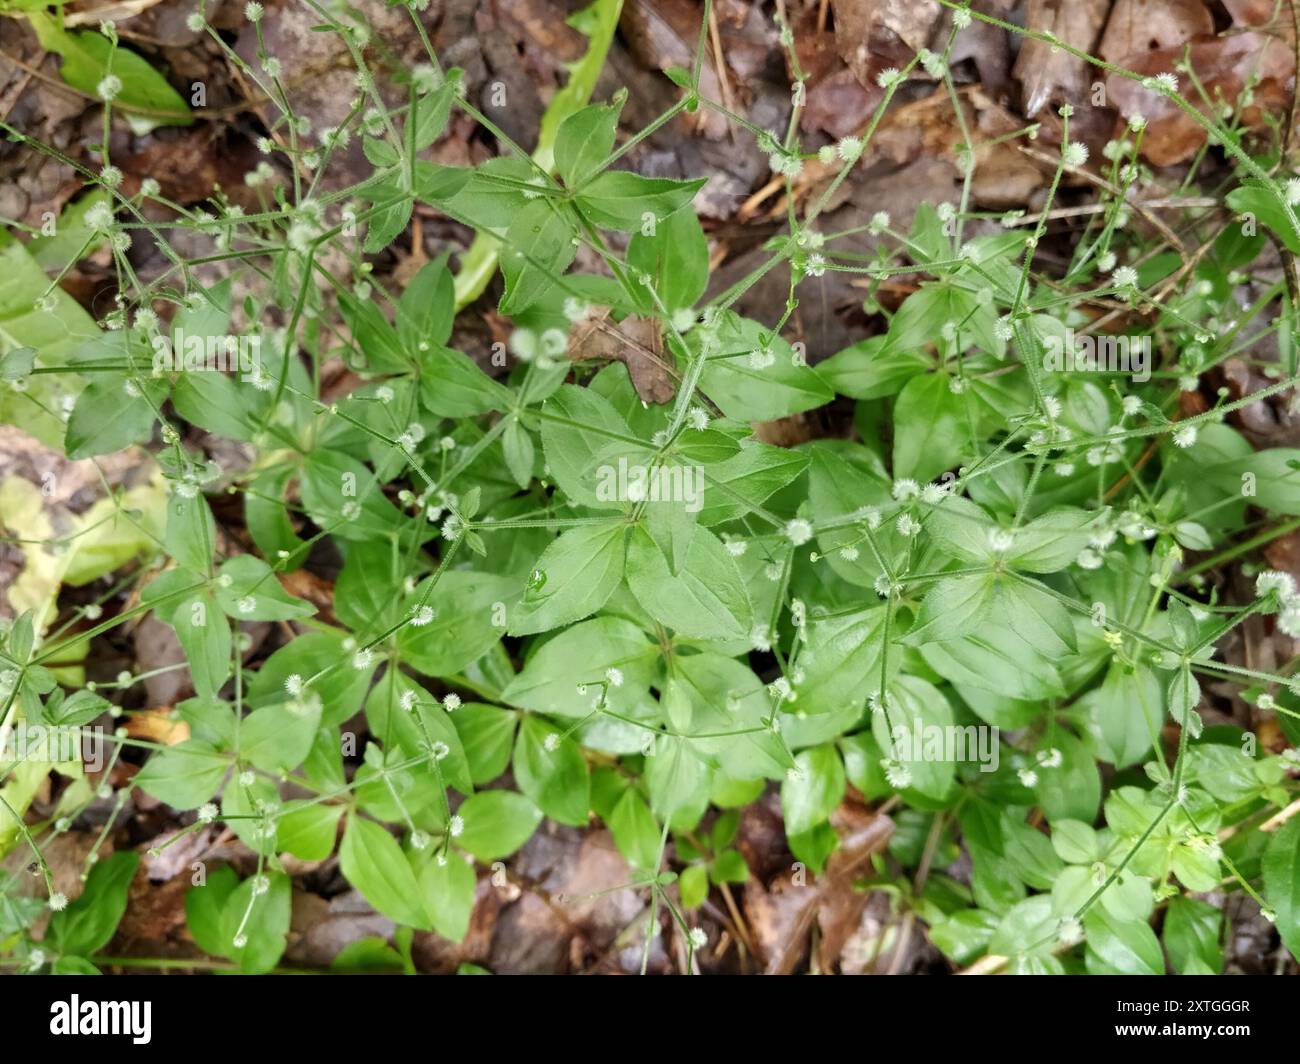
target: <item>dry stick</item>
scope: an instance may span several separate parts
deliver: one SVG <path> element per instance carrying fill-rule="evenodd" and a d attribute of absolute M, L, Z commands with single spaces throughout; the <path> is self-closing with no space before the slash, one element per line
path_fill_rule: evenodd
<path fill-rule="evenodd" d="M 757 958 L 758 954 L 753 941 L 751 933 L 735 901 L 728 883 L 721 883 L 720 889 L 732 918 L 740 944 L 747 950 L 751 958 Z"/>
<path fill-rule="evenodd" d="M 1221 206 L 1220 201 L 1207 197 L 1175 197 L 1138 201 L 1126 201 L 1130 206 L 1152 209 L 1217 208 Z M 1101 213 L 1110 208 L 1108 204 L 1096 203 L 1094 204 L 1054 209 L 1047 214 L 1047 220 L 1053 220 Z M 1036 224 L 1037 217 L 1026 216 L 1001 223 L 1005 228 Z"/>
<path fill-rule="evenodd" d="M 126 20 L 157 5 L 162 0 L 120 0 L 120 2 L 111 3 L 106 6 L 82 12 L 68 13 L 64 16 L 64 26 L 69 27 L 83 25 L 97 25 L 102 21 Z"/>
<path fill-rule="evenodd" d="M 1144 297 L 1144 302 L 1159 304 L 1171 294 L 1185 276 L 1197 267 L 1200 260 L 1213 246 L 1217 239 L 1217 235 L 1203 243 L 1185 259 L 1178 269 L 1173 273 L 1165 284 L 1151 297 Z M 1111 311 L 1090 323 L 1081 333 L 1090 334 L 1119 317 L 1130 312 L 1130 307 Z"/>
<path fill-rule="evenodd" d="M 1297 120 L 1297 108 L 1300 103 L 1300 10 L 1297 6 L 1298 0 L 1287 0 L 1291 16 L 1293 35 L 1293 92 L 1288 117 L 1288 122 L 1283 139 L 1283 156 L 1289 154 L 1293 133 Z"/>
<path fill-rule="evenodd" d="M 1181 240 L 1168 225 L 1139 201 L 1129 201 L 1122 190 L 1107 180 L 1096 175 L 1084 168 L 1064 164 L 1064 169 L 1114 196 L 1122 202 L 1136 211 L 1155 228 L 1174 249 L 1183 257 L 1186 250 Z M 1016 144 L 1019 151 L 1036 160 L 1055 167 L 1059 162 L 1058 158 L 1021 144 Z"/>
<path fill-rule="evenodd" d="M 1300 811 L 1300 798 L 1298 798 L 1260 825 L 1260 830 L 1264 832 L 1272 832 L 1283 825 Z"/>
<path fill-rule="evenodd" d="M 713 64 L 716 70 L 723 103 L 728 111 L 734 111 L 734 100 L 721 44 L 720 35 L 715 5 L 710 5 L 708 10 L 709 30 L 713 54 Z M 728 136 L 734 142 L 734 126 L 728 122 Z"/>

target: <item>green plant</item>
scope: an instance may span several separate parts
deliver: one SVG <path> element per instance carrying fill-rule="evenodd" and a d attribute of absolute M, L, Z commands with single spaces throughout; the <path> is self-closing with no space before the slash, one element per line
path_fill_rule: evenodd
<path fill-rule="evenodd" d="M 109 241 L 124 301 L 97 327 L 20 242 L 4 240 L 6 416 L 81 459 L 146 444 L 169 491 L 159 522 L 114 495 L 114 519 L 134 534 L 94 575 L 143 559 L 95 603 L 19 617 L 6 634 L 3 725 L 89 726 L 138 675 L 64 696 L 52 664 L 146 614 L 175 629 L 195 692 L 175 709 L 191 737 L 173 746 L 113 733 L 111 761 L 149 755 L 132 785 L 193 818 L 176 838 L 219 820 L 256 856 L 251 876 L 220 868 L 186 898 L 190 933 L 215 964 L 265 972 L 280 961 L 289 924 L 290 880 L 281 857 L 337 861 L 345 878 L 400 928 L 396 950 L 370 942 L 339 964 L 410 971 L 410 928 L 465 935 L 480 864 L 508 859 L 541 823 L 604 821 L 656 914 L 666 906 L 692 954 L 706 940 L 695 915 L 711 889 L 747 880 L 734 812 L 777 783 L 791 851 L 808 874 L 823 875 L 838 838 L 829 821 L 850 787 L 898 821 L 889 851 L 874 854 L 862 886 L 894 893 L 954 963 L 1035 972 L 1209 972 L 1221 967 L 1222 912 L 1192 894 L 1241 890 L 1263 906 L 1293 954 L 1300 949 L 1300 835 L 1292 750 L 1275 757 L 1239 728 L 1203 727 L 1201 680 L 1226 681 L 1298 743 L 1295 660 L 1273 673 L 1225 661 L 1215 649 L 1255 614 L 1300 633 L 1300 600 L 1289 576 L 1262 571 L 1244 604 L 1207 577 L 1299 524 L 1300 450 L 1254 450 L 1226 416 L 1297 384 L 1289 338 L 1273 384 L 1187 415 L 1177 397 L 1262 335 L 1290 336 L 1296 307 L 1282 279 L 1244 310 L 1232 298 L 1273 234 L 1289 267 L 1300 233 L 1279 154 L 1188 102 L 1162 77 L 1143 83 L 1210 131 L 1241 177 L 1227 214 L 1194 219 L 1206 247 L 1196 256 L 1154 253 L 1129 231 L 1143 120 L 1110 151 L 1101 211 L 1052 274 L 1034 265 L 1062 176 L 1086 162 L 1064 108 L 1053 185 L 1034 225 L 967 237 L 974 139 L 959 204 L 925 205 L 906 223 L 875 217 L 876 255 L 836 254 L 841 234 L 817 226 L 913 66 L 923 63 L 956 98 L 944 51 L 882 75 L 883 98 L 862 133 L 815 152 L 701 95 L 706 18 L 692 69 L 668 72 L 681 96 L 650 128 L 619 141 L 621 99 L 585 106 L 620 4 L 599 0 L 582 17 L 593 42 L 536 153 L 523 152 L 461 93 L 460 71 L 441 69 L 415 12 L 429 65 L 401 72 L 407 100 L 387 108 L 360 53 L 365 24 L 306 2 L 357 59 L 359 95 L 350 121 L 308 152 L 271 55 L 255 70 L 209 28 L 211 38 L 283 112 L 276 134 L 290 173 L 252 214 L 218 200 L 205 212 L 162 201 L 156 188 L 124 196 L 109 161 L 85 178 L 108 198 L 81 212 L 86 243 Z M 707 238 L 690 204 L 703 182 L 648 178 L 616 166 L 653 129 L 704 108 L 758 141 L 788 185 L 805 165 L 827 167 L 825 186 L 769 245 L 764 266 L 710 297 Z M 6 893 L 0 942 L 21 967 L 82 970 L 111 937 L 135 863 L 122 853 L 99 865 L 41 942 L 27 933 L 38 907 Z M 788 334 L 804 280 L 830 270 L 860 277 L 884 330 L 812 366 Z M 40 850 L 96 798 L 77 762 L 59 765 L 67 787 L 54 818 L 31 824 L 22 816 L 49 764 L 29 755 L 4 762 L 5 839 L 32 850 L 56 910 L 63 906 Z M 371 279 L 369 261 L 404 232 L 417 204 L 468 225 L 480 235 L 454 276 L 447 255 L 424 264 L 397 296 Z M 1055 372 L 1044 359 L 1090 326 L 1082 308 L 1102 308 L 1160 351 L 1145 380 Z M 500 262 L 499 313 L 514 330 L 484 364 L 450 346 L 457 310 L 485 289 Z M 815 439 L 788 449 L 760 441 L 753 425 L 821 408 L 840 396 L 854 401 L 854 438 Z M 457 111 L 484 125 L 511 151 L 471 169 L 420 159 Z M 324 544 L 342 556 L 329 619 L 282 581 Z M 230 375 L 197 369 L 185 341 L 258 330 L 258 351 Z M 789 273 L 788 299 L 775 326 L 741 316 L 739 297 L 772 270 Z M 374 170 L 361 186 L 326 193 L 320 175 L 354 135 Z M 141 209 L 151 199 L 175 210 L 175 227 L 212 237 L 215 253 L 191 262 Z M 184 441 L 185 424 L 248 446 L 247 467 L 223 471 Z M 164 247 L 172 267 L 146 284 L 125 256 L 138 234 Z M 244 622 L 283 624 L 295 636 L 249 662 Z M 209 497 L 238 496 L 247 537 L 220 536 Z M 341 351 L 358 380 L 346 395 L 327 397 L 321 369 Z M 920 282 L 891 314 L 877 286 L 902 275 Z M 960 841 L 972 864 L 965 882 L 948 873 Z M 977 13 L 953 4 L 955 36 Z M 215 284 L 199 266 L 228 268 Z"/>

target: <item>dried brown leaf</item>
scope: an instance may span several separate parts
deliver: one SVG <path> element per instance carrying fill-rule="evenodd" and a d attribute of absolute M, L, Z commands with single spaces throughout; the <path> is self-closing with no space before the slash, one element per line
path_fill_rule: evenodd
<path fill-rule="evenodd" d="M 655 319 L 631 316 L 618 323 L 610 321 L 608 310 L 579 320 L 570 331 L 568 351 L 571 361 L 605 359 L 623 362 L 639 397 L 645 402 L 663 404 L 671 400 L 677 391 L 669 355 L 664 351 L 660 326 Z"/>
<path fill-rule="evenodd" d="M 854 891 L 854 882 L 871 856 L 885 848 L 893 831 L 893 821 L 854 803 L 845 801 L 830 819 L 841 840 L 824 873 L 813 880 L 802 868 L 782 872 L 764 888 L 755 878 L 746 883 L 745 899 L 746 915 L 769 974 L 791 974 L 808 953 L 808 934 L 815 919 L 821 921 L 824 933 L 828 931 L 836 940 L 818 953 L 825 967 L 832 963 L 848 937 L 857 926 L 868 896 Z"/>
<path fill-rule="evenodd" d="M 1213 20 L 1203 0 L 1117 0 L 1108 20 L 1098 50 L 1100 58 L 1126 66 L 1128 57 L 1149 51 L 1180 46 L 1193 38 L 1213 34 Z"/>
<path fill-rule="evenodd" d="M 691 0 L 629 0 L 621 7 L 620 28 L 629 50 L 644 65 L 662 70 L 672 67 L 691 68 L 699 39 L 702 8 Z M 695 115 L 700 131 L 712 139 L 720 139 L 728 134 L 729 124 L 726 116 L 702 107 Z M 722 88 L 712 60 L 712 51 L 709 47 L 701 70 L 700 87 L 703 96 L 716 101 L 723 100 Z"/>
<path fill-rule="evenodd" d="M 1150 51 L 1129 59 L 1129 68 L 1148 76 L 1171 71 L 1187 50 L 1192 67 L 1208 98 L 1235 102 L 1250 77 L 1258 77 L 1252 105 L 1241 109 L 1240 118 L 1248 128 L 1261 124 L 1265 113 L 1277 113 L 1289 105 L 1290 94 L 1287 88 L 1295 64 L 1290 44 L 1276 37 L 1249 32 L 1232 36 L 1195 41 L 1189 45 Z M 1127 78 L 1112 74 L 1106 82 L 1110 100 L 1124 115 L 1140 113 L 1148 122 L 1142 145 L 1143 155 L 1156 166 L 1172 165 L 1190 159 L 1205 140 L 1204 130 L 1167 97 Z M 1201 108 L 1199 95 L 1186 91 L 1183 95 Z M 1187 88 L 1188 76 L 1178 74 L 1181 87 Z"/>
<path fill-rule="evenodd" d="M 877 76 L 883 69 L 903 67 L 927 42 L 940 12 L 940 5 L 932 0 L 832 0 L 837 51 L 863 87 L 875 87 Z"/>
<path fill-rule="evenodd" d="M 1036 40 L 1025 40 L 1012 72 L 1022 85 L 1022 96 L 1025 116 L 1032 117 L 1052 102 L 1079 104 L 1085 101 L 1090 80 L 1087 64 L 1064 50 Z M 1029 0 L 1025 24 L 1028 30 L 1053 33 L 1058 40 L 1075 48 L 1091 52 L 1095 47 L 1109 8 L 1109 0 Z"/>

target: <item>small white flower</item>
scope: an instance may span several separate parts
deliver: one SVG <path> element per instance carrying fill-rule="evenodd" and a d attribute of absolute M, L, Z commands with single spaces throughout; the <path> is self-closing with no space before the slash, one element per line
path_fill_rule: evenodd
<path fill-rule="evenodd" d="M 847 545 L 839 549 L 839 555 L 841 559 L 851 562 L 856 561 L 859 557 L 859 549 L 855 546 L 851 545 Z"/>
<path fill-rule="evenodd" d="M 972 16 L 968 7 L 954 9 L 953 14 L 953 24 L 955 29 L 960 30 L 967 28 L 970 25 Z"/>
<path fill-rule="evenodd" d="M 874 579 L 873 584 L 873 588 L 880 597 L 887 598 L 901 592 L 901 585 L 891 580 L 888 576 L 881 574 Z"/>
<path fill-rule="evenodd" d="M 1113 271 L 1111 275 L 1113 286 L 1119 288 L 1136 287 L 1138 280 L 1137 272 L 1134 268 L 1127 266 L 1121 266 Z"/>
<path fill-rule="evenodd" d="M 250 787 L 256 782 L 256 774 L 251 770 L 244 770 L 238 777 L 240 785 L 244 787 Z"/>
<path fill-rule="evenodd" d="M 1068 166 L 1075 167 L 1081 167 L 1086 163 L 1089 156 L 1089 151 L 1086 145 L 1080 142 L 1071 142 L 1065 146 L 1062 154 L 1064 163 Z"/>
<path fill-rule="evenodd" d="M 1069 477 L 1073 475 L 1075 471 L 1075 463 L 1062 461 L 1054 464 L 1053 470 L 1057 476 L 1064 477 Z"/>
<path fill-rule="evenodd" d="M 1057 748 L 1053 747 L 1045 751 L 1039 751 L 1037 755 L 1037 760 L 1040 766 L 1044 768 L 1056 768 L 1061 766 L 1063 762 L 1063 753 Z"/>
<path fill-rule="evenodd" d="M 399 705 L 402 710 L 410 712 L 415 708 L 417 701 L 417 693 L 413 690 L 405 690 L 399 697 Z"/>
<path fill-rule="evenodd" d="M 947 71 L 947 67 L 943 57 L 926 49 L 922 49 L 919 55 L 923 67 L 932 78 L 941 79 Z"/>
<path fill-rule="evenodd" d="M 441 741 L 435 741 L 430 748 L 431 753 L 436 761 L 441 761 L 449 755 L 450 749 L 446 743 Z"/>
<path fill-rule="evenodd" d="M 908 537 L 915 535 L 921 530 L 921 525 L 909 514 L 903 513 L 897 520 L 895 526 L 898 533 L 903 536 Z"/>
<path fill-rule="evenodd" d="M 993 326 L 994 336 L 1001 341 L 1010 341 L 1014 335 L 1014 331 L 1009 317 L 1004 315 L 996 319 Z"/>
<path fill-rule="evenodd" d="M 606 678 L 611 686 L 618 688 L 622 686 L 625 678 L 622 670 L 616 667 L 611 667 L 606 670 L 605 674 Z"/>
<path fill-rule="evenodd" d="M 826 266 L 826 261 L 824 256 L 818 253 L 814 253 L 809 255 L 805 261 L 805 271 L 809 276 L 816 277 L 820 277 L 824 275 Z"/>
<path fill-rule="evenodd" d="M 418 851 L 422 851 L 427 848 L 431 840 L 429 835 L 425 832 L 421 830 L 415 830 L 410 837 L 410 841 L 412 848 Z"/>
<path fill-rule="evenodd" d="M 1182 450 L 1192 446 L 1197 440 L 1197 430 L 1195 426 L 1185 425 L 1178 428 L 1173 435 L 1173 443 Z"/>
<path fill-rule="evenodd" d="M 1300 178 L 1292 178 L 1287 181 L 1285 188 L 1285 197 L 1287 204 L 1293 206 L 1300 205 Z"/>
<path fill-rule="evenodd" d="M 1134 132 L 1139 132 L 1146 128 L 1147 122 L 1146 117 L 1140 112 L 1134 112 L 1128 116 L 1128 122 L 1130 130 Z"/>
<path fill-rule="evenodd" d="M 352 665 L 355 670 L 360 671 L 367 669 L 373 664 L 374 657 L 373 650 L 366 648 L 357 651 L 352 658 Z"/>
<path fill-rule="evenodd" d="M 244 9 L 245 16 L 249 22 L 256 23 L 261 21 L 263 14 L 263 9 L 262 4 L 253 0 L 249 0 Z"/>
<path fill-rule="evenodd" d="M 1179 85 L 1177 77 L 1171 72 L 1163 72 L 1157 75 L 1143 79 L 1142 85 L 1149 90 L 1170 94 L 1178 93 Z"/>
<path fill-rule="evenodd" d="M 414 626 L 421 627 L 429 624 L 434 619 L 434 612 L 433 608 L 427 605 L 412 607 L 408 623 Z"/>
<path fill-rule="evenodd" d="M 796 547 L 804 545 L 812 539 L 814 530 L 810 522 L 802 518 L 796 518 L 787 522 L 784 531 L 784 535 Z"/>
<path fill-rule="evenodd" d="M 50 893 L 48 900 L 48 906 L 52 911 L 57 912 L 64 910 L 68 904 L 68 898 L 61 892 L 55 891 Z"/>
<path fill-rule="evenodd" d="M 894 481 L 891 490 L 892 497 L 899 502 L 915 498 L 920 494 L 920 487 L 915 479 L 907 478 L 901 478 Z"/>
<path fill-rule="evenodd" d="M 216 820 L 218 813 L 218 808 L 215 803 L 208 802 L 202 805 L 197 811 L 197 818 L 200 823 L 209 824 Z"/>
<path fill-rule="evenodd" d="M 897 68 L 888 68 L 881 71 L 877 76 L 876 80 L 878 85 L 883 89 L 887 89 L 903 80 L 903 76 Z"/>
<path fill-rule="evenodd" d="M 1004 554 L 1011 549 L 1014 543 L 1014 534 L 1012 530 L 999 528 L 988 529 L 987 537 L 989 549 L 995 554 Z"/>
<path fill-rule="evenodd" d="M 551 732 L 546 735 L 543 743 L 544 749 L 548 752 L 554 752 L 559 748 L 561 740 L 559 734 L 555 732 Z"/>
<path fill-rule="evenodd" d="M 1027 788 L 1032 788 L 1038 783 L 1038 775 L 1034 770 L 1027 768 L 1021 768 L 1017 773 L 1021 783 Z"/>
<path fill-rule="evenodd" d="M 449 825 L 449 832 L 452 838 L 458 837 L 463 833 L 464 827 L 464 821 L 462 817 L 458 815 L 453 815 L 450 820 Z"/>
<path fill-rule="evenodd" d="M 741 557 L 747 552 L 748 544 L 745 540 L 729 539 L 725 544 L 728 553 L 734 557 Z"/>
<path fill-rule="evenodd" d="M 1061 416 L 1063 407 L 1060 400 L 1053 396 L 1044 396 L 1042 401 L 1044 410 L 1048 417 L 1053 420 L 1057 419 Z"/>
<path fill-rule="evenodd" d="M 1122 400 L 1121 405 L 1123 413 L 1127 416 L 1136 416 L 1142 409 L 1143 403 L 1140 397 L 1135 395 L 1125 395 Z"/>
<path fill-rule="evenodd" d="M 307 221 L 297 221 L 290 226 L 287 235 L 287 242 L 292 249 L 300 254 L 306 254 L 310 253 L 313 241 L 318 233 L 316 227 Z"/>
<path fill-rule="evenodd" d="M 106 102 L 111 101 L 119 95 L 123 86 L 121 79 L 115 75 L 109 74 L 98 82 L 96 92 L 100 99 Z"/>
<path fill-rule="evenodd" d="M 1296 598 L 1296 586 L 1293 578 L 1287 573 L 1275 570 L 1266 570 L 1259 573 L 1256 578 L 1255 589 L 1256 597 L 1262 599 L 1274 594 L 1285 605 Z"/>
<path fill-rule="evenodd" d="M 701 407 L 692 407 L 688 414 L 688 420 L 692 428 L 702 431 L 708 428 L 710 419 L 707 411 Z"/>
<path fill-rule="evenodd" d="M 194 33 L 199 33 L 203 31 L 206 24 L 202 15 L 195 11 L 187 16 L 185 21 L 188 29 Z"/>
<path fill-rule="evenodd" d="M 699 927 L 691 929 L 688 938 L 690 945 L 693 950 L 703 949 L 707 945 L 708 941 L 706 932 Z"/>
<path fill-rule="evenodd" d="M 1072 916 L 1062 917 L 1057 927 L 1056 940 L 1062 946 L 1068 948 L 1076 945 L 1084 940 L 1084 930 L 1079 920 Z"/>
<path fill-rule="evenodd" d="M 1276 709 L 1277 704 L 1273 696 L 1267 693 L 1261 693 L 1258 697 L 1256 702 L 1257 708 L 1267 711 Z"/>
<path fill-rule="evenodd" d="M 94 204 L 86 213 L 84 220 L 87 226 L 93 230 L 100 232 L 110 229 L 114 223 L 113 211 L 107 202 L 101 201 Z"/>
<path fill-rule="evenodd" d="M 279 59 L 274 57 L 269 56 L 262 59 L 262 69 L 270 78 L 278 78 L 281 73 L 281 65 Z"/>
<path fill-rule="evenodd" d="M 888 229 L 891 223 L 891 217 L 889 213 L 885 211 L 877 211 L 872 216 L 868 225 L 868 232 L 872 235 L 878 235 Z"/>
<path fill-rule="evenodd" d="M 240 933 L 234 936 L 232 943 L 235 948 L 240 949 L 244 948 L 248 944 L 247 934 Z"/>
<path fill-rule="evenodd" d="M 751 646 L 754 650 L 760 652 L 767 652 L 771 650 L 770 635 L 766 628 L 756 627 L 750 633 Z"/>
<path fill-rule="evenodd" d="M 1103 560 L 1101 556 L 1094 550 L 1090 548 L 1085 548 L 1076 557 L 1075 564 L 1086 570 L 1095 570 L 1101 567 Z"/>
<path fill-rule="evenodd" d="M 890 786 L 897 790 L 907 789 L 912 784 L 912 775 L 909 768 L 896 760 L 890 758 L 886 758 L 881 760 L 881 765 L 884 770 L 886 779 Z"/>
<path fill-rule="evenodd" d="M 399 445 L 405 450 L 410 451 L 415 449 L 425 436 L 425 431 L 423 427 L 417 423 L 411 423 L 406 429 L 398 438 Z"/>
<path fill-rule="evenodd" d="M 284 685 L 286 691 L 292 696 L 296 697 L 302 694 L 304 689 L 304 682 L 303 678 L 300 674 L 294 673 L 285 678 Z"/>
<path fill-rule="evenodd" d="M 840 139 L 835 146 L 835 153 L 842 162 L 853 162 L 861 156 L 864 146 L 863 141 L 854 135 Z M 886 214 L 884 225 L 888 225 L 888 218 Z M 877 217 L 884 212 L 878 212 Z"/>
<path fill-rule="evenodd" d="M 251 596 L 245 596 L 239 599 L 236 605 L 239 612 L 243 614 L 248 614 L 254 611 L 257 606 L 256 597 Z"/>

